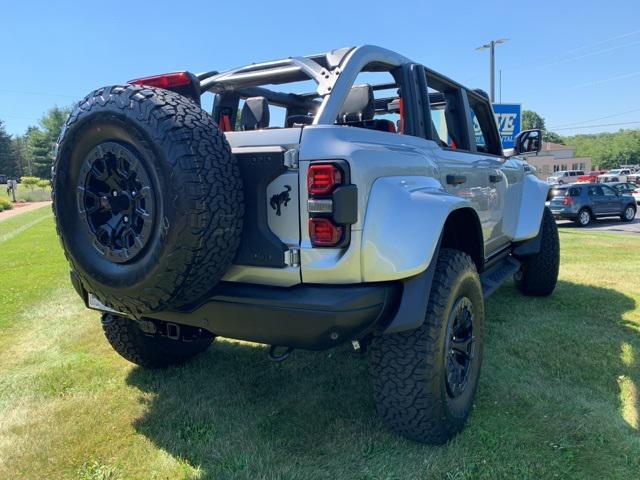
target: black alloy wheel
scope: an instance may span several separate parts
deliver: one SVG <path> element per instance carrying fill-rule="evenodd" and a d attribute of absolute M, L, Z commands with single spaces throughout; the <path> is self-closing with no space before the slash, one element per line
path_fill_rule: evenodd
<path fill-rule="evenodd" d="M 104 257 L 115 263 L 122 263 L 130 261 L 143 251 L 151 238 L 155 221 L 156 199 L 154 189 L 149 175 L 140 155 L 129 145 L 113 141 L 108 141 L 99 144 L 88 153 L 82 165 L 78 176 L 77 195 L 77 208 L 82 219 L 85 233 L 91 242 Z"/>
<path fill-rule="evenodd" d="M 474 315 L 472 301 L 464 296 L 457 300 L 451 312 L 449 319 L 445 352 L 446 387 L 449 398 L 456 398 L 464 392 L 468 384 L 469 376 L 474 358 L 474 352 L 475 340 L 473 328 Z"/>

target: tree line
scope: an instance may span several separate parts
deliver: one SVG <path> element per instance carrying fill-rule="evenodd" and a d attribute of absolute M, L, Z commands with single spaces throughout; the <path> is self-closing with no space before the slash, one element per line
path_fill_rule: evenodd
<path fill-rule="evenodd" d="M 540 128 L 544 131 L 543 140 L 549 142 L 560 143 L 568 146 L 575 147 L 575 156 L 580 157 L 591 157 L 594 168 L 599 168 L 604 170 L 618 167 L 622 165 L 640 165 L 640 129 L 622 129 L 616 132 L 605 132 L 593 134 L 581 134 L 570 136 L 561 136 L 554 132 L 546 130 L 544 118 L 534 111 L 524 110 L 523 114 L 522 129 Z"/>
<path fill-rule="evenodd" d="M 55 145 L 65 122 L 70 112 L 70 108 L 61 108 L 56 106 L 48 111 L 39 122 L 37 126 L 30 126 L 23 135 L 10 136 L 6 131 L 4 123 L 0 118 L 0 174 L 6 175 L 10 178 L 35 177 L 47 179 L 51 178 L 51 171 L 55 150 Z"/>
<path fill-rule="evenodd" d="M 54 156 L 55 145 L 67 116 L 70 112 L 70 108 L 60 108 L 56 106 L 48 111 L 36 126 L 30 126 L 23 135 L 11 136 L 5 130 L 4 123 L 0 118 L 0 173 L 11 178 L 34 177 L 49 179 Z M 640 164 L 640 130 L 621 130 L 617 132 L 563 136 L 546 130 L 544 117 L 531 110 L 523 110 L 522 129 L 541 128 L 544 132 L 544 141 L 560 143 L 577 148 L 575 154 L 579 157 L 587 156 L 593 158 L 593 165 L 603 169 L 608 169 L 627 164 Z"/>

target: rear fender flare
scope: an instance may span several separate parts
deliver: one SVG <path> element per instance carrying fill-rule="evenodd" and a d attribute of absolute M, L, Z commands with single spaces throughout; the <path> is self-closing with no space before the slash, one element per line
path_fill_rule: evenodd
<path fill-rule="evenodd" d="M 369 197 L 364 221 L 361 248 L 362 277 L 364 282 L 386 281 L 403 279 L 417 275 L 426 270 L 435 255 L 445 223 L 451 212 L 460 208 L 470 208 L 470 201 L 449 194 L 435 178 L 418 176 L 394 176 L 379 178 L 373 183 Z"/>

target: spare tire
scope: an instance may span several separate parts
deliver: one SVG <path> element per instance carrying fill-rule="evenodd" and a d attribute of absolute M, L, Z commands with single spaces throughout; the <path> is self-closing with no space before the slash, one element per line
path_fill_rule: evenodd
<path fill-rule="evenodd" d="M 128 85 L 102 88 L 89 94 L 73 110 L 62 131 L 53 168 L 53 207 L 58 233 L 67 258 L 85 290 L 113 309 L 137 316 L 158 310 L 180 308 L 198 301 L 220 280 L 231 264 L 239 244 L 242 231 L 243 205 L 242 184 L 239 170 L 225 137 L 208 114 L 192 101 L 171 91 L 155 88 Z"/>

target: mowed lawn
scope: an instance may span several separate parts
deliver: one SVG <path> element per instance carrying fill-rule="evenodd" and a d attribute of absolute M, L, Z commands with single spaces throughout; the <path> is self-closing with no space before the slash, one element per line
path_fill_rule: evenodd
<path fill-rule="evenodd" d="M 57 240 L 49 207 L 0 222 L 0 479 L 277 479 L 444 479 L 640 478 L 639 392 L 640 373 L 640 237 L 562 231 L 562 277 L 555 295 L 546 299 L 523 298 L 510 283 L 497 292 L 487 303 L 487 342 L 476 406 L 466 430 L 444 447 L 431 447 L 406 441 L 386 431 L 375 416 L 367 362 L 347 347 L 320 353 L 297 351 L 282 365 L 269 362 L 264 346 L 222 340 L 188 365 L 163 371 L 145 371 L 126 362 L 113 352 L 102 335 L 98 314 L 85 310 L 68 282 L 68 269 Z"/>

